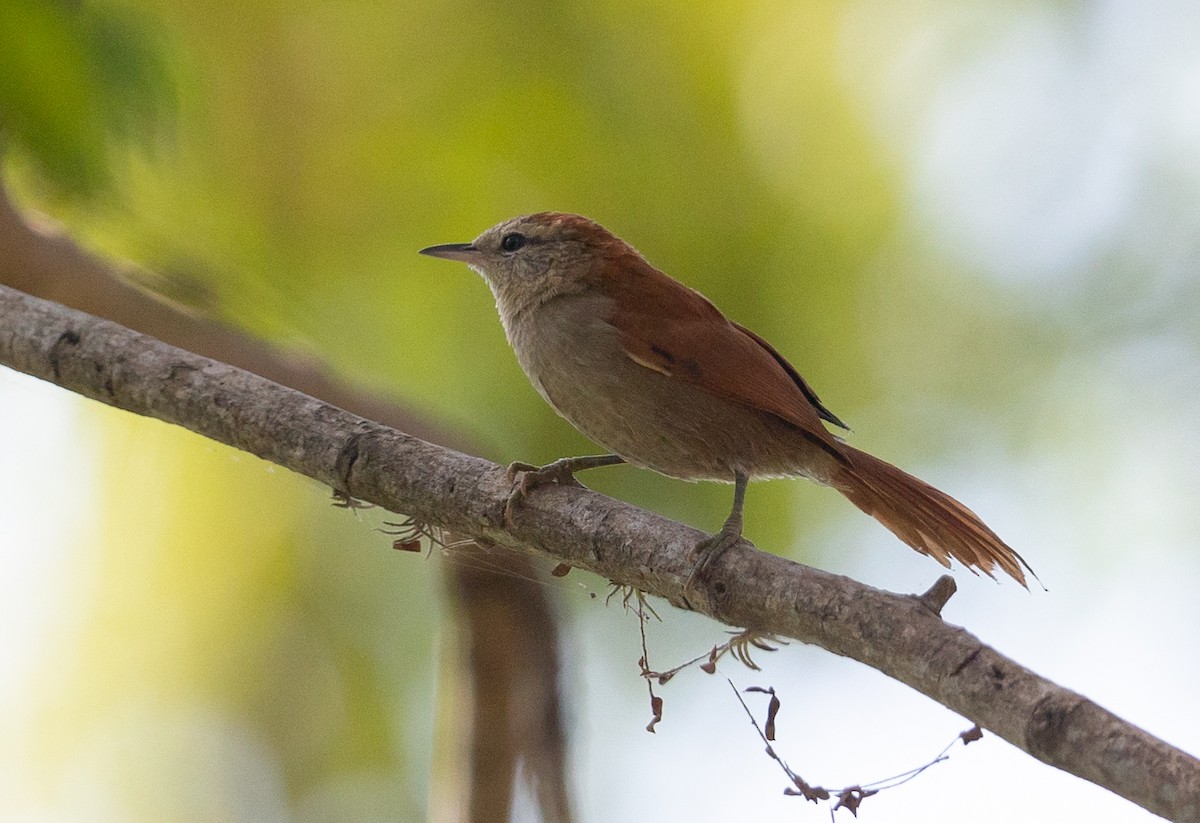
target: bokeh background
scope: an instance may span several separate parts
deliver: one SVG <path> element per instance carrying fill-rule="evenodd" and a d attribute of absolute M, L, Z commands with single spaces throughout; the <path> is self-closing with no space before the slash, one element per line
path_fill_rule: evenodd
<path fill-rule="evenodd" d="M 953 492 L 978 511 L 1035 566 L 1049 592 L 955 574 L 961 588 L 945 614 L 1019 661 L 1193 753 L 1200 749 L 1194 685 L 1200 677 L 1200 278 L 1200 6 L 1186 0 L 991 3 L 932 0 L 868 2 L 272 2 L 6 0 L 0 9 L 0 107 L 5 185 L 24 208 L 49 215 L 91 250 L 156 271 L 161 293 L 307 356 L 467 437 L 490 459 L 542 461 L 592 448 L 538 400 L 509 353 L 486 289 L 466 268 L 415 256 L 423 245 L 463 240 L 513 214 L 556 208 L 593 216 L 777 345 L 854 431 L 852 441 Z M 376 530 L 388 515 L 330 508 L 327 489 L 169 426 L 117 412 L 5 369 L 0 381 L 0 818 L 27 821 L 249 821 L 422 820 L 457 789 L 442 729 L 457 696 L 442 573 L 455 556 L 398 554 Z M 723 679 L 692 670 L 665 687 L 666 718 L 650 736 L 635 618 L 605 601 L 606 583 L 578 572 L 548 583 L 563 619 L 573 784 L 582 820 L 828 819 L 828 812 L 781 795 L 784 785 Z M 809 781 L 835 787 L 883 778 L 926 762 L 970 723 L 872 670 L 796 645 L 759 657 L 762 673 L 724 666 L 737 685 L 773 685 L 783 698 L 777 749 Z M 1149 814 L 987 737 L 904 786 L 867 800 L 861 814 L 896 820 L 1149 820 Z M 796 481 L 753 485 L 746 532 L 759 546 L 896 591 L 922 591 L 940 572 L 831 492 Z M 596 488 L 711 530 L 725 517 L 729 491 L 618 468 L 590 477 Z M 722 640 L 722 626 L 663 607 L 650 632 L 652 664 L 664 669 Z M 515 819 L 531 819 L 533 804 L 519 797 Z"/>

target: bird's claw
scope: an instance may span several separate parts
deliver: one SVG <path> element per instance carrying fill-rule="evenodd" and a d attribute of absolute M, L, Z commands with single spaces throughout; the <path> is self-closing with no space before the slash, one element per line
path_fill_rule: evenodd
<path fill-rule="evenodd" d="M 575 478 L 569 460 L 562 459 L 540 467 L 522 462 L 514 462 L 509 465 L 507 472 L 508 480 L 515 485 L 506 502 L 504 514 L 505 523 L 510 527 L 515 527 L 514 510 L 522 502 L 529 492 L 541 485 L 556 484 L 583 488 L 583 484 Z"/>
<path fill-rule="evenodd" d="M 538 471 L 541 467 L 520 461 L 510 463 L 507 469 L 507 479 L 510 484 L 515 483 L 518 474 L 520 474 Z"/>

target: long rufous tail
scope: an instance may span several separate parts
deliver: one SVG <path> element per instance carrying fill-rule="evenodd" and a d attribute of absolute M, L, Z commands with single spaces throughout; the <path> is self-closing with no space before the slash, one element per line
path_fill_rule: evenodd
<path fill-rule="evenodd" d="M 996 566 L 1027 587 L 1024 569 L 1033 572 L 1024 559 L 1005 543 L 967 507 L 932 486 L 888 463 L 842 443 L 841 448 L 848 460 L 833 484 L 857 507 L 873 517 L 916 551 L 930 556 L 948 568 L 952 557 L 992 578 Z"/>

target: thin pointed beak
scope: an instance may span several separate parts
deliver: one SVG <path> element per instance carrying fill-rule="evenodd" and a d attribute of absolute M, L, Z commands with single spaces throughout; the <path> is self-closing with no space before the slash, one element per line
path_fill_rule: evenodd
<path fill-rule="evenodd" d="M 470 243 L 451 243 L 428 247 L 420 250 L 420 254 L 446 259 L 470 263 L 474 261 L 478 253 L 478 249 Z"/>

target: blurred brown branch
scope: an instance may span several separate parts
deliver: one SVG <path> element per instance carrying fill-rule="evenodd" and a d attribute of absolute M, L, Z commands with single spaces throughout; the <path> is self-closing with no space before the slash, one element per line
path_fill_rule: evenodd
<path fill-rule="evenodd" d="M 1102 786 L 1167 819 L 1200 822 L 1200 761 L 1131 725 L 1082 696 L 1062 688 L 1006 658 L 963 629 L 942 621 L 939 611 L 951 589 L 943 583 L 923 597 L 896 595 L 739 545 L 723 556 L 702 588 L 683 594 L 692 566 L 691 550 L 704 535 L 694 529 L 585 489 L 561 487 L 540 488 L 522 508 L 515 527 L 506 527 L 502 514 L 511 487 L 504 469 L 487 461 L 433 445 L 243 371 L 164 344 L 111 323 L 0 286 L 0 362 L 102 402 L 179 425 L 314 478 L 340 492 L 475 539 L 481 546 L 501 546 L 536 552 L 695 609 L 725 623 L 798 640 L 859 660 L 913 687 L 1039 759 Z"/>
<path fill-rule="evenodd" d="M 502 823 L 509 818 L 513 785 L 521 759 L 536 787 L 544 819 L 563 822 L 570 819 L 564 764 L 565 737 L 559 705 L 559 662 L 555 616 L 543 588 L 528 583 L 539 575 L 527 554 L 496 549 L 489 558 L 494 574 L 451 565 L 445 578 L 463 617 L 461 663 L 469 672 L 475 706 L 462 730 L 471 751 L 467 792 L 454 792 L 462 806 L 453 816 L 476 823 Z M 468 438 L 434 424 L 401 405 L 351 387 L 328 372 L 320 362 L 287 354 L 229 325 L 183 311 L 130 283 L 133 267 L 119 265 L 84 250 L 70 237 L 40 219 L 31 221 L 19 212 L 0 182 L 0 283 L 119 323 L 179 347 L 243 368 L 371 419 L 381 421 L 437 442 L 463 446 Z M 539 661 L 537 668 L 489 665 L 490 656 L 514 649 L 519 658 Z M 489 709 L 498 701 L 513 708 L 498 715 Z M 531 630 L 515 636 L 509 629 L 514 625 L 527 625 Z"/>

